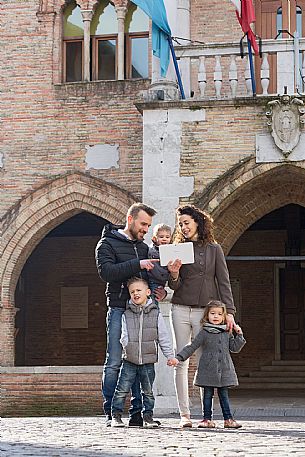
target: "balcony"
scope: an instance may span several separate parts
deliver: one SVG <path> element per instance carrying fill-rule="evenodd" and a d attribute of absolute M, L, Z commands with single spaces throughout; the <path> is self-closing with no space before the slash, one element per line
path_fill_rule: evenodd
<path fill-rule="evenodd" d="M 191 94 L 196 99 L 230 99 L 238 97 L 253 97 L 247 45 L 245 38 L 244 47 L 244 59 L 240 55 L 240 42 L 224 43 L 214 43 L 203 45 L 176 46 L 176 54 L 178 59 L 184 85 L 187 94 Z M 290 95 L 295 94 L 303 95 L 305 90 L 305 38 L 262 40 L 262 58 L 254 56 L 254 61 L 256 80 L 257 94 L 265 96 L 286 93 Z M 190 74 L 190 78 L 185 76 Z"/>

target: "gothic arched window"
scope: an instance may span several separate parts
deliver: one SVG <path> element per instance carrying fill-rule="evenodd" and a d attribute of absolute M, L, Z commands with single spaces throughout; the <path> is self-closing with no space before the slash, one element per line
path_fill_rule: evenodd
<path fill-rule="evenodd" d="M 92 80 L 114 80 L 117 76 L 117 42 L 118 24 L 116 12 L 114 7 L 109 1 L 102 1 L 98 6 L 92 19 L 90 31 L 92 46 Z"/>
<path fill-rule="evenodd" d="M 148 17 L 141 9 L 136 7 L 133 3 L 129 8 L 125 20 L 125 76 L 127 79 L 132 78 L 148 78 L 149 71 L 148 66 L 149 59 L 148 54 L 149 21 Z"/>
<path fill-rule="evenodd" d="M 64 47 L 64 53 L 63 78 L 65 82 L 81 81 L 83 78 L 83 47 L 84 27 L 80 7 L 73 1 L 68 4 L 63 13 L 63 25 Z"/>

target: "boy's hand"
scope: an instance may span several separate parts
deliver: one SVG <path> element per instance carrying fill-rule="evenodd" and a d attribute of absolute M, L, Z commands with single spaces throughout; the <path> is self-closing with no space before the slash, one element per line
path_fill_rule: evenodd
<path fill-rule="evenodd" d="M 179 364 L 179 360 L 175 358 L 171 358 L 173 359 L 168 359 L 167 361 L 167 365 L 170 366 L 174 366 L 174 367 L 178 365 Z"/>

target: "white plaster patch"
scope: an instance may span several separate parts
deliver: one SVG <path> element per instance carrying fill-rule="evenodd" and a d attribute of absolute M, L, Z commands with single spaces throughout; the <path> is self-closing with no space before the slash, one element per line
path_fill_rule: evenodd
<path fill-rule="evenodd" d="M 157 214 L 154 218 L 154 224 L 164 222 L 174 227 L 175 219 L 175 208 L 178 206 L 180 198 L 190 196 L 194 190 L 194 177 L 180 177 L 182 122 L 198 122 L 205 121 L 205 109 L 194 110 L 186 109 L 169 109 L 167 110 L 144 110 L 143 115 L 143 201 L 147 204 L 152 206 L 157 210 Z M 147 236 L 148 243 L 150 236 L 150 232 Z"/>
<path fill-rule="evenodd" d="M 91 146 L 87 145 L 86 148 L 87 152 L 86 153 L 86 169 L 108 169 L 113 167 L 116 168 L 120 168 L 118 163 L 119 159 L 119 144 L 96 144 L 98 145 Z"/>
<path fill-rule="evenodd" d="M 4 156 L 3 153 L 0 152 L 0 168 L 3 168 L 4 166 L 3 160 Z"/>
<path fill-rule="evenodd" d="M 256 163 L 278 162 L 282 162 L 299 161 L 305 160 L 305 133 L 301 133 L 300 139 L 298 144 L 289 155 L 286 159 L 282 153 L 275 144 L 271 135 L 267 134 L 256 134 Z"/>

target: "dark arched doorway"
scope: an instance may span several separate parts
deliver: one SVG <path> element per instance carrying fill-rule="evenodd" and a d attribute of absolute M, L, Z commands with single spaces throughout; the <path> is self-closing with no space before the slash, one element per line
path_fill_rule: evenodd
<path fill-rule="evenodd" d="M 239 306 L 238 317 L 243 326 L 247 336 L 248 344 L 245 350 L 247 357 L 240 361 L 242 372 L 250 371 L 275 360 L 305 360 L 305 265 L 303 260 L 286 260 L 292 256 L 305 256 L 305 208 L 295 204 L 288 204 L 267 214 L 252 225 L 242 234 L 230 251 L 228 258 L 228 264 L 237 302 Z M 239 259 L 242 255 L 243 260 Z"/>
<path fill-rule="evenodd" d="M 101 365 L 104 361 L 106 341 L 105 328 L 106 305 L 104 292 L 105 286 L 98 276 L 95 265 L 94 252 L 95 246 L 101 234 L 102 229 L 107 221 L 102 218 L 87 212 L 81 212 L 65 221 L 47 234 L 34 250 L 26 262 L 20 275 L 15 294 L 15 300 L 16 306 L 19 310 L 16 316 L 16 327 L 15 362 L 16 366 L 34 366 L 55 365 L 59 366 L 92 365 Z"/>

